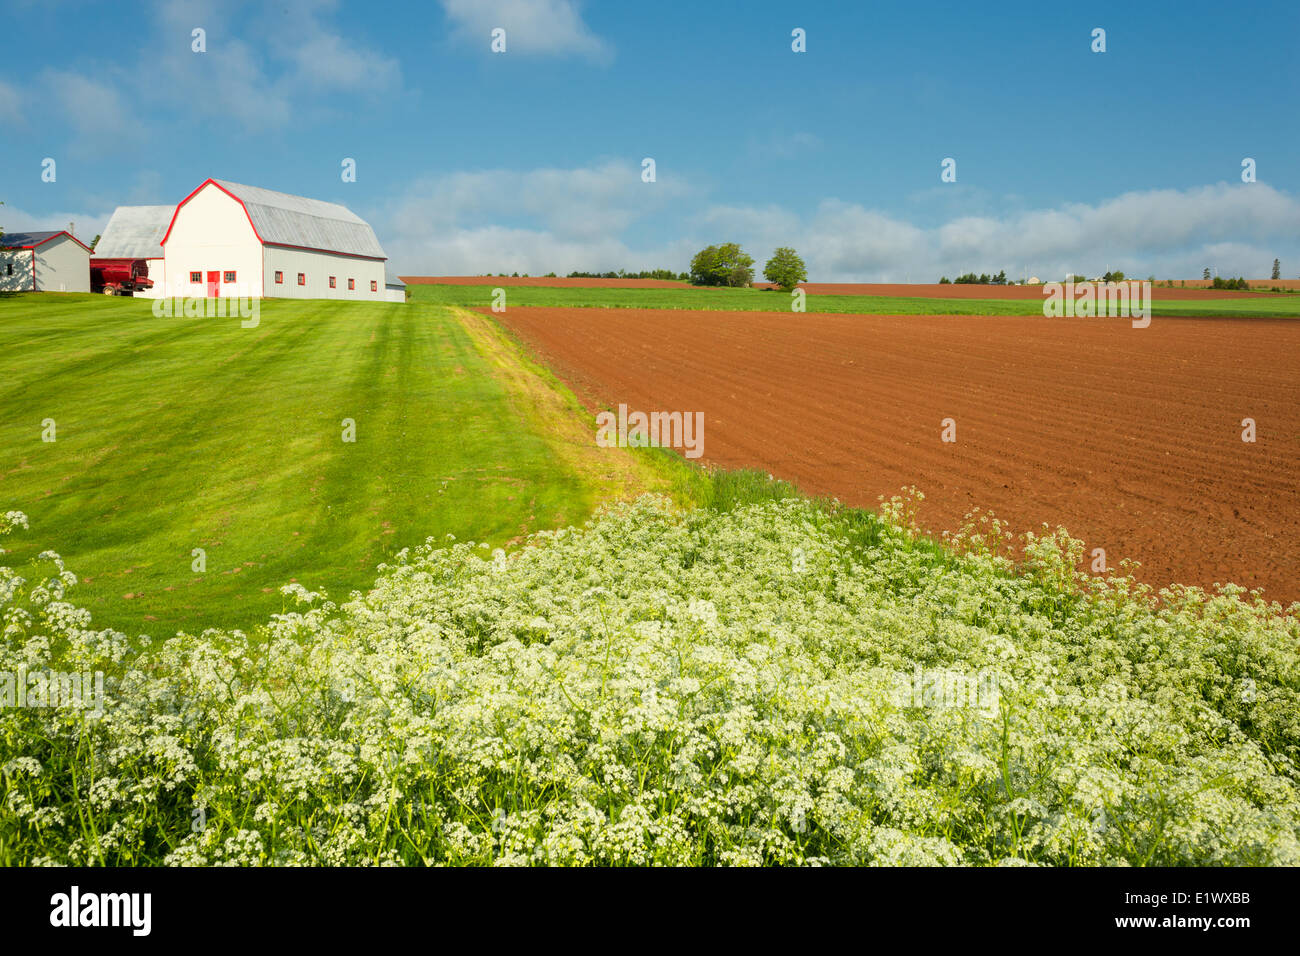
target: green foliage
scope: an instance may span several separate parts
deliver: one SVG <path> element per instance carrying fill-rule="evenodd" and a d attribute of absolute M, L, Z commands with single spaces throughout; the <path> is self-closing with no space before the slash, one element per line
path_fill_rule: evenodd
<path fill-rule="evenodd" d="M 699 252 L 692 260 L 690 272 L 691 282 L 696 285 L 709 286 L 747 287 L 752 285 L 754 260 L 735 243 L 726 243 L 719 245 L 712 245 Z"/>
<path fill-rule="evenodd" d="M 1235 279 L 1226 279 L 1216 276 L 1212 283 L 1212 288 L 1216 289 L 1235 290 L 1249 290 L 1249 283 L 1243 278 L 1239 277 Z"/>
<path fill-rule="evenodd" d="M 950 280 L 946 276 L 940 277 L 939 284 L 952 284 Z"/>
<path fill-rule="evenodd" d="M 616 272 L 612 271 L 600 273 L 588 272 L 572 272 L 568 274 L 569 278 L 634 279 L 651 279 L 673 281 L 689 281 L 689 273 L 678 273 L 671 270 L 664 269 L 646 270 L 634 272 L 629 272 L 621 269 Z M 548 273 L 549 277 L 554 277 L 555 273 Z"/>
<path fill-rule="evenodd" d="M 1117 283 L 1126 281 L 1125 273 L 1121 271 L 1108 271 L 1102 276 L 1102 281 L 1108 283 L 1112 282 Z"/>
<path fill-rule="evenodd" d="M 767 280 L 788 292 L 807 279 L 806 265 L 792 247 L 778 247 L 764 267 L 764 275 Z"/>
<path fill-rule="evenodd" d="M 1275 258 L 1272 268 L 1271 280 L 1280 280 L 1280 259 Z"/>
<path fill-rule="evenodd" d="M 27 581 L 0 568 L 0 673 L 52 669 L 104 674 L 103 717 L 73 707 L 0 707 L 0 865 L 298 864 L 799 865 L 1300 865 L 1300 664 L 1298 620 L 1229 586 L 1217 595 L 1182 587 L 1155 597 L 1127 578 L 1092 579 L 1073 570 L 1084 545 L 1060 532 L 1026 537 L 1019 568 L 997 526 L 974 520 L 941 550 L 919 539 L 910 518 L 913 497 L 894 497 L 876 516 L 792 498 L 682 513 L 653 498 L 613 508 L 579 529 L 540 533 L 508 557 L 476 544 L 435 542 L 394 556 L 370 591 L 338 605 L 296 584 L 281 589 L 288 607 L 251 636 L 219 629 L 134 645 L 117 632 L 99 630 L 67 599 L 76 579 L 55 556 Z M 10 512 L 5 528 L 27 524 Z"/>

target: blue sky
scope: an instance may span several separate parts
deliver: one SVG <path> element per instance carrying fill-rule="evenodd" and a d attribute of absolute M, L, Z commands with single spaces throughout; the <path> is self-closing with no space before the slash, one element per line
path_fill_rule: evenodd
<path fill-rule="evenodd" d="M 1300 3 L 1119 3 L 963 3 L 571 2 L 567 0 L 445 0 L 439 3 L 197 2 L 114 4 L 111 19 L 139 31 L 109 35 L 103 3 L 6 0 L 6 29 L 0 37 L 0 225 L 7 229 L 64 227 L 91 238 L 119 203 L 175 203 L 209 176 L 338 201 L 370 220 L 398 270 L 409 275 L 687 266 L 691 252 L 708 242 L 738 240 L 761 262 L 775 245 L 794 244 L 819 280 L 927 281 L 968 269 L 1056 277 L 1068 270 L 1190 276 L 1209 266 L 1224 274 L 1264 277 L 1277 255 L 1287 277 L 1300 276 L 1300 85 L 1295 49 Z M 506 28 L 506 53 L 489 51 L 492 27 Z M 791 29 L 807 31 L 807 53 L 791 52 Z M 207 53 L 191 52 L 191 30 L 206 29 Z M 957 182 L 940 182 L 940 162 L 956 159 Z M 340 181 L 343 158 L 357 160 L 357 182 Z M 657 182 L 641 182 L 642 158 L 655 158 Z M 1090 50 L 1094 27 L 1106 29 L 1106 53 Z M 1256 160 L 1257 183 L 1240 181 L 1245 157 Z M 45 157 L 57 161 L 56 182 L 40 181 Z"/>

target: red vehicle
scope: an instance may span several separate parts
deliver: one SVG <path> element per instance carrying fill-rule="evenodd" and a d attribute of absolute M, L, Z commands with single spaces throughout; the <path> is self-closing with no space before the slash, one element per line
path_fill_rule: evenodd
<path fill-rule="evenodd" d="M 148 278 L 148 267 L 145 259 L 109 258 L 91 258 L 90 264 L 91 291 L 111 295 L 130 295 L 139 290 L 152 289 L 154 282 Z"/>

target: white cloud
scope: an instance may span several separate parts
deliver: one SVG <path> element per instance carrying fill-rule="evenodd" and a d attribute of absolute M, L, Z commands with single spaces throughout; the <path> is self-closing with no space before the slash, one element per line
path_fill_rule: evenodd
<path fill-rule="evenodd" d="M 1263 183 L 1127 193 L 1101 202 L 989 215 L 958 215 L 932 227 L 921 227 L 892 214 L 831 198 L 805 213 L 780 206 L 700 205 L 694 191 L 681 182 L 641 183 L 635 164 L 610 162 L 582 168 L 456 173 L 428 179 L 394 202 L 377 224 L 395 265 L 406 274 L 461 274 L 655 268 L 686 269 L 692 253 L 711 242 L 738 241 L 762 264 L 776 246 L 793 245 L 805 259 L 813 281 L 932 281 L 968 271 L 1058 277 L 1068 272 L 1119 269 L 1137 276 L 1195 277 L 1206 265 L 1224 275 L 1266 276 L 1275 255 L 1282 257 L 1286 274 L 1300 270 L 1300 201 Z"/>
<path fill-rule="evenodd" d="M 924 229 L 895 216 L 837 200 L 825 200 L 806 218 L 777 208 L 717 207 L 700 213 L 695 220 L 744 244 L 760 263 L 779 245 L 794 245 L 804 257 L 814 281 L 929 281 L 967 271 L 1059 276 L 1068 271 L 1100 272 L 1107 267 L 1132 274 L 1165 277 L 1198 276 L 1206 265 L 1224 274 L 1266 277 L 1274 255 L 1293 261 L 1300 255 L 1300 201 L 1265 184 L 1246 185 L 1221 184 L 1190 189 L 1130 192 L 1094 205 L 1074 204 L 996 216 L 959 216 L 934 227 Z"/>
<path fill-rule="evenodd" d="M 0 82 L 0 122 L 20 124 L 24 122 L 24 117 L 20 108 L 22 97 L 18 90 L 4 82 Z"/>
<path fill-rule="evenodd" d="M 533 55 L 578 55 L 600 62 L 610 62 L 613 50 L 607 42 L 593 33 L 583 20 L 575 0 L 441 0 L 447 16 L 453 25 L 453 35 L 459 41 L 489 50 L 492 30 L 499 27 L 506 31 L 506 55 L 513 53 Z"/>
<path fill-rule="evenodd" d="M 6 205 L 0 208 L 0 227 L 7 233 L 64 230 L 68 228 L 70 223 L 75 225 L 75 235 L 88 245 L 97 234 L 101 234 L 108 220 L 108 215 L 93 215 L 84 211 L 57 211 L 46 214 L 31 214 L 21 209 Z"/>
<path fill-rule="evenodd" d="M 588 167 L 460 172 L 424 179 L 391 203 L 379 225 L 390 257 L 399 269 L 446 274 L 472 274 L 502 271 L 540 272 L 553 271 L 665 268 L 668 254 L 680 260 L 682 252 L 665 248 L 633 250 L 620 236 L 691 193 L 687 185 L 669 176 L 653 183 L 642 182 L 639 163 L 612 160 Z"/>

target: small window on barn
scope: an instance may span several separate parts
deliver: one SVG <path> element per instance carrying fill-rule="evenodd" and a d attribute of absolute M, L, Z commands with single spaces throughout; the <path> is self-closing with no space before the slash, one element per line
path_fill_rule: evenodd
<path fill-rule="evenodd" d="M 201 272 L 190 272 L 190 283 L 202 283 L 202 276 Z"/>
<path fill-rule="evenodd" d="M 275 271 L 274 276 L 274 280 L 275 284 L 283 284 L 283 271 Z"/>
<path fill-rule="evenodd" d="M 375 292 L 377 291 L 377 280 L 371 280 L 370 285 L 370 291 Z"/>
<path fill-rule="evenodd" d="M 348 278 L 348 290 L 355 290 L 355 278 Z"/>
<path fill-rule="evenodd" d="M 228 270 L 224 272 L 224 283 L 234 283 L 236 280 L 236 272 L 234 271 Z"/>
<path fill-rule="evenodd" d="M 336 288 L 336 277 L 330 275 L 329 280 L 329 288 Z"/>
<path fill-rule="evenodd" d="M 12 277 L 13 273 L 13 264 L 8 262 L 7 267 L 7 275 Z"/>
<path fill-rule="evenodd" d="M 300 287 L 305 285 L 305 273 L 297 273 L 297 283 Z"/>

